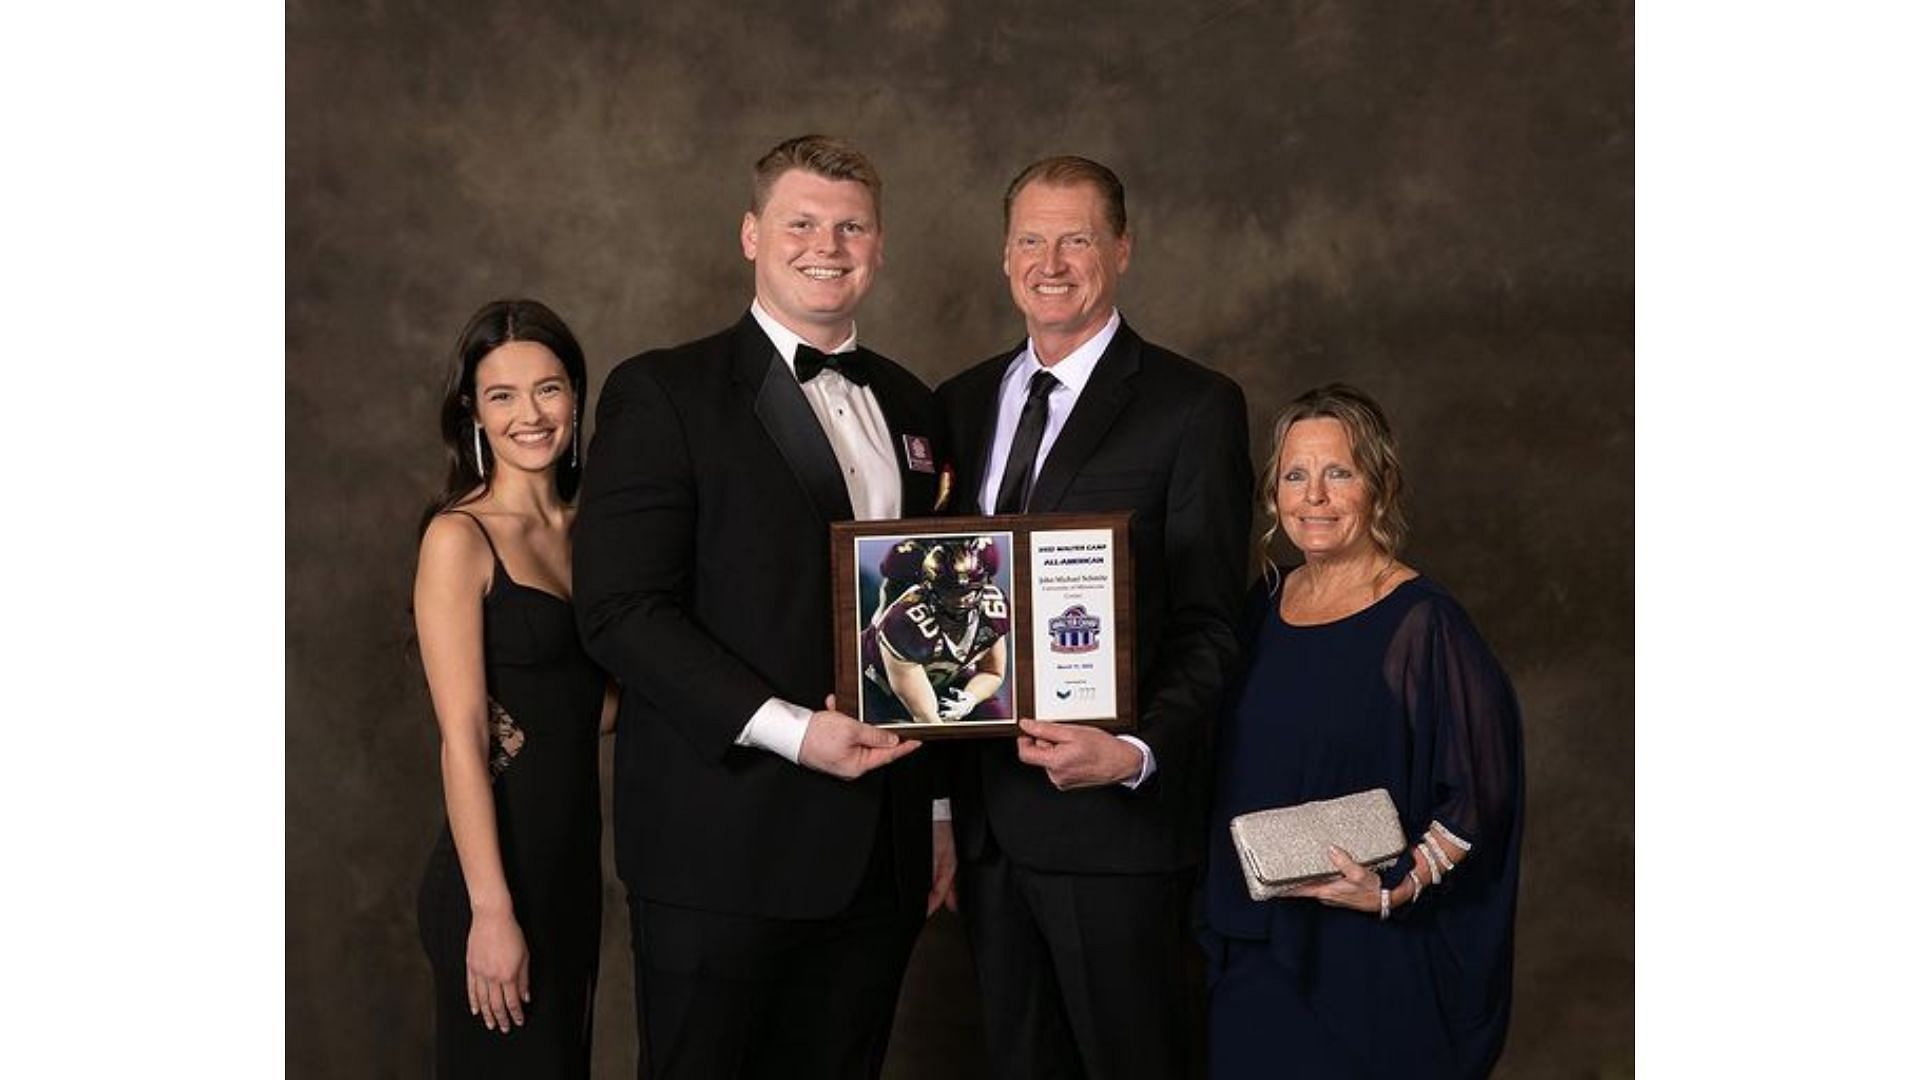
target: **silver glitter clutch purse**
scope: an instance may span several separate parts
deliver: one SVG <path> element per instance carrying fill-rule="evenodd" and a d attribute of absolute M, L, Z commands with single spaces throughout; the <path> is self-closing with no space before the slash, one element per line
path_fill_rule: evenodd
<path fill-rule="evenodd" d="M 1338 845 L 1364 865 L 1375 868 L 1391 863 L 1407 847 L 1396 809 L 1389 793 L 1383 787 L 1338 798 L 1247 813 L 1232 818 L 1229 825 L 1251 898 L 1261 901 L 1285 894 L 1297 886 L 1338 876 L 1327 854 L 1328 845 Z"/>

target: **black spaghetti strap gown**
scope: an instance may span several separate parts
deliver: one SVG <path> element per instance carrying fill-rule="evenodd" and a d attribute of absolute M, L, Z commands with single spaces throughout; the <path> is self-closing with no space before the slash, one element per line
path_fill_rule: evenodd
<path fill-rule="evenodd" d="M 528 942 L 531 1000 L 522 1007 L 527 1023 L 504 1034 L 489 1030 L 467 1007 L 465 952 L 471 920 L 470 901 L 449 827 L 443 827 L 428 863 L 418 902 L 420 936 L 434 971 L 437 1075 L 444 1077 L 587 1077 L 601 916 L 598 767 L 599 719 L 606 679 L 579 644 L 571 603 L 553 594 L 517 583 L 508 574 L 495 549 L 493 583 L 484 601 L 485 667 L 493 734 L 490 759 L 499 843 L 515 916 Z"/>

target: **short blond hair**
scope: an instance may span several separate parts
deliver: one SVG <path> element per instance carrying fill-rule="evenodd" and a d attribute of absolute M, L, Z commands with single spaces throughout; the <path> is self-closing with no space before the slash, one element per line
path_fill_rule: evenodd
<path fill-rule="evenodd" d="M 873 201 L 876 219 L 880 212 L 882 183 L 877 170 L 862 153 L 837 138 L 818 134 L 808 134 L 783 141 L 764 154 L 754 165 L 751 210 L 756 216 L 763 211 L 772 188 L 779 178 L 792 170 L 799 169 L 833 180 L 858 182 L 868 189 Z"/>
<path fill-rule="evenodd" d="M 1010 229 L 1012 204 L 1017 196 L 1025 187 L 1037 182 L 1055 186 L 1070 186 L 1083 183 L 1093 186 L 1101 199 L 1105 217 L 1115 237 L 1126 236 L 1127 225 L 1124 186 L 1116 174 L 1106 166 L 1087 158 L 1069 155 L 1062 155 L 1039 160 L 1027 166 L 1011 182 L 1003 199 L 1003 229 Z"/>

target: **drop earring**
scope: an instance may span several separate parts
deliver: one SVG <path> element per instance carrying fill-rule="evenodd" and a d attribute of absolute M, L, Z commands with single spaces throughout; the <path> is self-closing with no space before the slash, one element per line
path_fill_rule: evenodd
<path fill-rule="evenodd" d="M 476 418 L 473 423 L 474 453 L 476 469 L 481 479 L 486 479 L 486 468 L 483 453 L 482 439 L 480 426 Z"/>
<path fill-rule="evenodd" d="M 577 408 L 573 421 L 571 445 L 571 464 L 574 468 L 578 468 L 580 464 L 579 446 L 581 437 L 580 426 L 580 415 Z"/>

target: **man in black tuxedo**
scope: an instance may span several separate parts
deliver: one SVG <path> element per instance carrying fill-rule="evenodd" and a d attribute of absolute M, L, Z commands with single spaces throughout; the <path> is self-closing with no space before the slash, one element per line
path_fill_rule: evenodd
<path fill-rule="evenodd" d="M 1174 1077 L 1191 1070 L 1189 1027 L 1199 1015 L 1184 917 L 1194 869 L 1201 858 L 1216 711 L 1237 661 L 1235 623 L 1244 589 L 1252 488 L 1244 397 L 1232 380 L 1141 339 L 1116 311 L 1114 293 L 1132 255 L 1122 185 L 1110 169 L 1081 157 L 1038 161 L 1017 176 L 1007 192 L 1004 266 L 1015 304 L 1026 317 L 1028 341 L 953 378 L 936 393 L 954 447 L 961 512 L 1132 511 L 1139 723 L 1132 734 L 1024 719 L 1017 739 L 978 747 L 955 783 L 953 813 L 961 854 L 958 894 L 980 977 L 990 1062 L 999 1077 Z"/>
<path fill-rule="evenodd" d="M 912 744 L 833 709 L 833 637 L 828 522 L 928 514 L 936 508 L 935 414 L 930 393 L 910 372 L 855 343 L 854 311 L 882 264 L 879 177 L 862 155 L 838 141 L 810 135 L 779 144 L 756 165 L 753 201 L 741 224 L 741 250 L 754 265 L 756 300 L 735 326 L 700 341 L 636 356 L 615 368 L 603 389 L 575 537 L 576 605 L 587 650 L 622 683 L 615 749 L 614 827 L 618 870 L 628 890 L 646 1060 L 653 1077 L 877 1077 L 910 947 L 932 904 L 947 898 L 953 868 L 950 824 L 929 825 L 932 788 Z"/>

